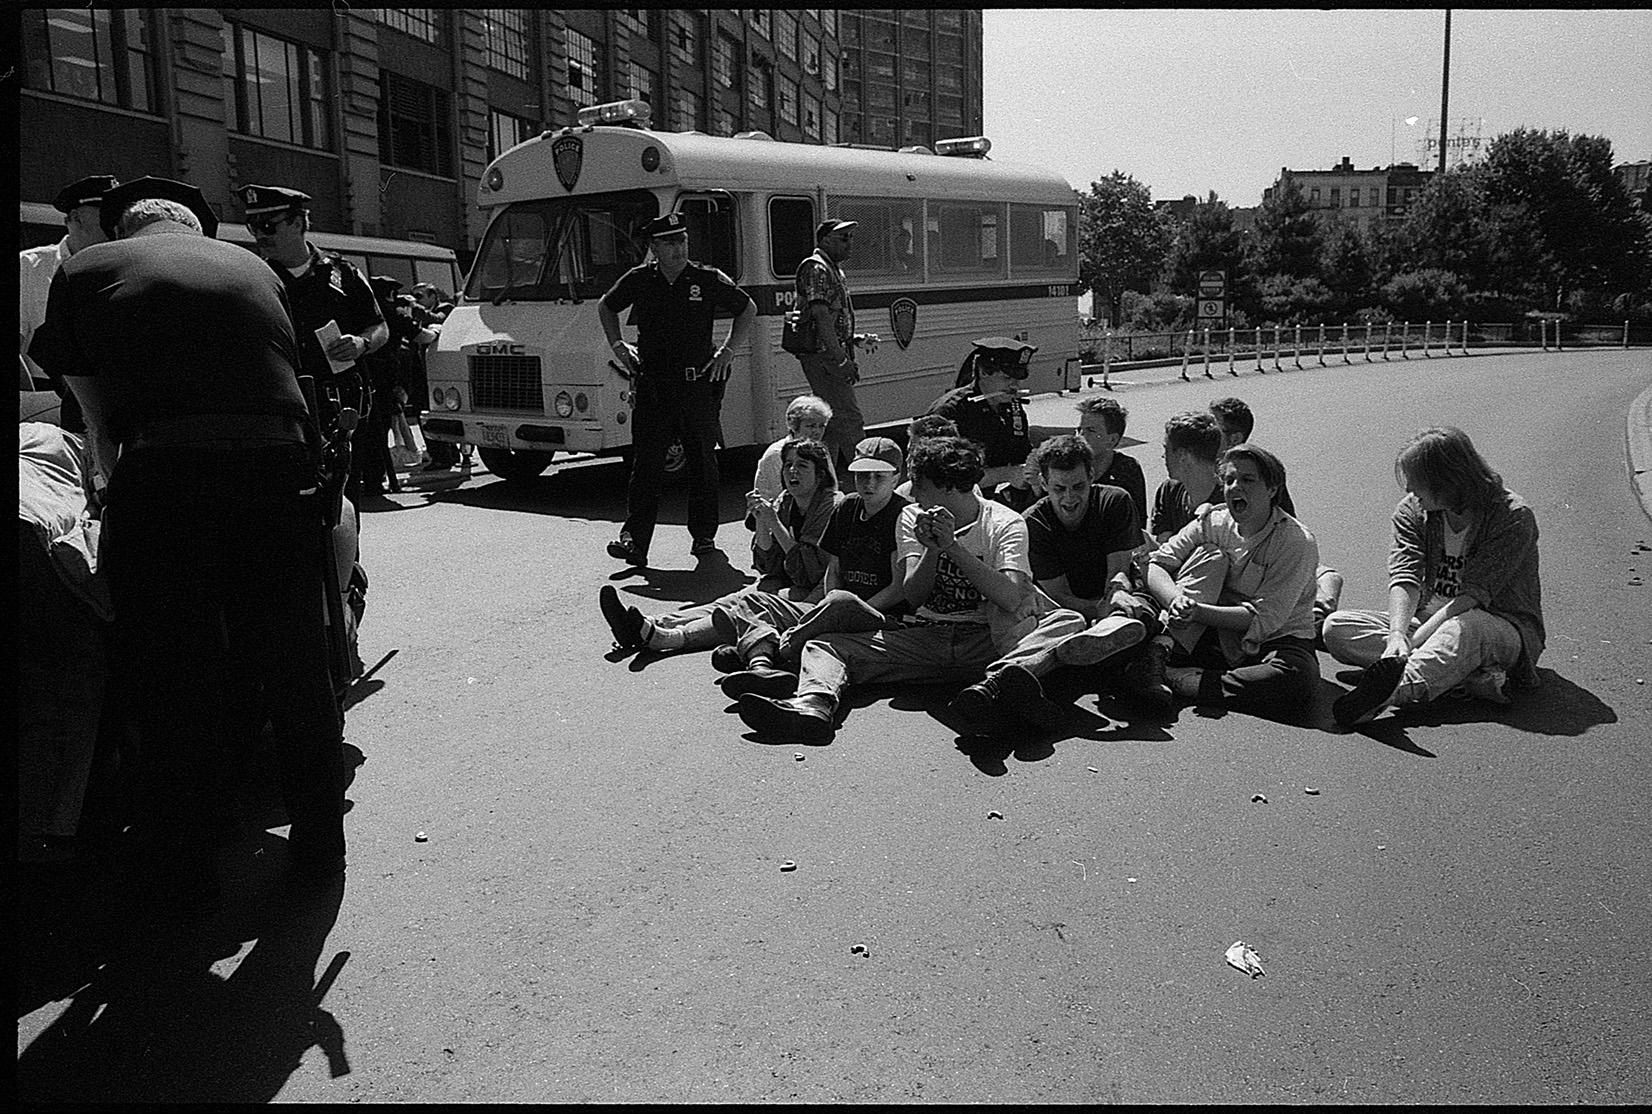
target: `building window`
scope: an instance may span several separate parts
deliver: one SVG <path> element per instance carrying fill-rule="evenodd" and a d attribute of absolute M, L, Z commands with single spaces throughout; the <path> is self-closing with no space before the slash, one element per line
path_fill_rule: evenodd
<path fill-rule="evenodd" d="M 903 115 L 928 118 L 930 114 L 930 99 L 928 91 L 916 90 L 908 90 L 903 95 L 903 104 L 906 111 Z"/>
<path fill-rule="evenodd" d="M 898 27 L 893 21 L 867 15 L 862 17 L 861 33 L 863 46 L 867 49 L 886 51 L 892 54 L 898 51 Z"/>
<path fill-rule="evenodd" d="M 673 59 L 683 65 L 696 68 L 700 66 L 699 49 L 698 16 L 690 11 L 672 11 L 671 18 L 670 49 Z"/>
<path fill-rule="evenodd" d="M 779 53 L 789 59 L 796 60 L 797 56 L 798 20 L 795 14 L 788 10 L 780 9 L 774 11 L 775 36 L 774 40 Z"/>
<path fill-rule="evenodd" d="M 508 149 L 532 137 L 536 129 L 532 121 L 489 108 L 489 135 L 487 153 L 487 161 L 491 162 Z"/>
<path fill-rule="evenodd" d="M 1361 191 L 1359 187 L 1350 187 L 1348 192 L 1349 196 L 1349 207 L 1360 207 L 1360 201 Z"/>
<path fill-rule="evenodd" d="M 1329 203 L 1332 208 L 1341 208 L 1341 187 L 1329 187 Z"/>
<path fill-rule="evenodd" d="M 738 120 L 733 110 L 721 105 L 717 105 L 714 110 L 712 133 L 719 136 L 732 136 L 738 128 Z"/>
<path fill-rule="evenodd" d="M 929 60 L 931 47 L 928 29 L 908 27 L 903 30 L 902 38 L 904 58 Z"/>
<path fill-rule="evenodd" d="M 571 98 L 590 104 L 599 102 L 602 98 L 601 53 L 599 44 L 592 38 L 568 27 L 565 32 L 568 67 L 567 83 Z"/>
<path fill-rule="evenodd" d="M 446 9 L 379 9 L 380 19 L 384 25 L 424 41 L 440 46 L 446 46 Z"/>
<path fill-rule="evenodd" d="M 145 112 L 154 111 L 152 52 L 146 15 L 142 10 L 74 9 L 49 8 L 24 10 L 22 19 L 28 65 L 28 82 L 31 87 L 69 96 Z"/>
<path fill-rule="evenodd" d="M 728 35 L 718 32 L 713 59 L 713 74 L 715 82 L 721 87 L 732 90 L 738 88 L 740 43 Z"/>
<path fill-rule="evenodd" d="M 839 142 L 839 118 L 837 112 L 828 108 L 823 110 L 822 143 L 832 144 Z"/>
<path fill-rule="evenodd" d="M 829 35 L 836 37 L 838 33 L 838 12 L 834 9 L 821 9 L 820 14 L 820 21 L 823 28 Z"/>
<path fill-rule="evenodd" d="M 883 146 L 894 146 L 897 138 L 896 121 L 889 117 L 868 114 L 864 117 L 866 130 L 865 141 L 871 144 Z"/>
<path fill-rule="evenodd" d="M 935 11 L 934 16 L 935 27 L 939 30 L 958 32 L 962 31 L 962 11 L 953 9 L 940 9 Z"/>
<path fill-rule="evenodd" d="M 892 114 L 895 110 L 896 102 L 896 91 L 893 86 L 880 84 L 867 84 L 864 88 L 864 97 L 862 107 L 869 111 L 874 110 Z"/>
<path fill-rule="evenodd" d="M 659 11 L 655 9 L 624 9 L 619 12 L 620 21 L 625 24 L 631 33 L 652 42 L 657 42 L 659 33 Z"/>
<path fill-rule="evenodd" d="M 770 10 L 764 9 L 752 9 L 749 18 L 752 27 L 760 34 L 766 38 L 772 38 L 772 23 Z"/>
<path fill-rule="evenodd" d="M 821 67 L 821 53 L 819 40 L 811 34 L 804 33 L 802 37 L 802 64 L 804 72 L 810 75 L 819 76 Z"/>
<path fill-rule="evenodd" d="M 626 92 L 628 97 L 642 101 L 651 107 L 655 106 L 654 90 L 655 86 L 654 74 L 637 60 L 633 58 L 629 65 L 629 77 L 626 83 Z"/>
<path fill-rule="evenodd" d="M 932 140 L 931 127 L 930 123 L 926 120 L 921 121 L 908 119 L 906 123 L 906 138 L 905 142 L 909 145 L 930 146 Z"/>
<path fill-rule="evenodd" d="M 324 150 L 330 148 L 330 117 L 323 56 L 316 50 L 229 22 L 223 53 L 226 127 L 241 133 Z"/>
<path fill-rule="evenodd" d="M 770 105 L 769 84 L 770 75 L 768 67 L 754 62 L 747 70 L 748 100 L 753 109 L 766 111 Z"/>
<path fill-rule="evenodd" d="M 1318 207 L 1320 200 L 1320 191 L 1318 187 L 1312 187 L 1309 192 L 1309 203 L 1311 207 Z"/>
<path fill-rule="evenodd" d="M 799 84 L 783 74 L 776 77 L 777 100 L 781 116 L 784 121 L 795 126 L 799 123 Z"/>
<path fill-rule="evenodd" d="M 490 68 L 526 81 L 531 79 L 529 60 L 530 27 L 528 13 L 521 9 L 483 9 L 482 13 L 486 35 L 487 63 Z"/>
<path fill-rule="evenodd" d="M 819 98 L 805 92 L 802 96 L 802 127 L 806 138 L 818 142 L 821 138 L 821 103 Z"/>
<path fill-rule="evenodd" d="M 838 87 L 838 62 L 832 51 L 828 50 L 822 52 L 821 61 L 821 75 L 824 88 L 829 91 L 835 91 Z"/>
<path fill-rule="evenodd" d="M 380 158 L 383 163 L 445 177 L 452 177 L 452 150 L 449 95 L 445 90 L 381 69 L 379 116 Z"/>
<path fill-rule="evenodd" d="M 907 87 L 927 90 L 931 82 L 931 64 L 926 61 L 916 61 L 909 58 L 903 60 L 902 65 L 904 82 Z"/>
<path fill-rule="evenodd" d="M 700 130 L 703 125 L 703 104 L 701 96 L 690 89 L 679 87 L 674 94 L 673 103 L 674 124 L 677 130 Z"/>

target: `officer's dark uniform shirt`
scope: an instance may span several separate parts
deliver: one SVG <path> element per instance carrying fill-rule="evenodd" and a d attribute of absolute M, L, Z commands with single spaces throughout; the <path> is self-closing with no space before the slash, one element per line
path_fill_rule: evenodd
<path fill-rule="evenodd" d="M 983 446 L 985 467 L 990 468 L 1025 462 L 1030 451 L 1027 416 L 1020 400 L 1011 400 L 1001 411 L 986 401 L 971 399 L 980 392 L 974 384 L 947 391 L 930 408 L 928 413 L 949 418 L 956 424 L 961 436 Z"/>
<path fill-rule="evenodd" d="M 319 252 L 313 245 L 307 244 L 310 255 L 310 269 L 297 278 L 284 267 L 272 261 L 267 264 L 283 281 L 290 304 L 302 362 L 302 373 L 314 376 L 319 384 L 328 381 L 334 374 L 314 331 L 335 320 L 343 334 L 363 335 L 384 319 L 370 285 L 354 265 L 336 256 Z"/>
<path fill-rule="evenodd" d="M 104 379 L 110 395 L 110 436 L 122 442 L 154 421 L 192 415 L 225 414 L 306 417 L 307 410 L 294 373 L 299 358 L 283 284 L 257 256 L 234 244 L 189 234 L 156 233 L 89 246 L 64 263 L 50 289 L 46 317 L 31 343 L 31 356 L 55 375 Z"/>
<path fill-rule="evenodd" d="M 632 321 L 638 328 L 638 356 L 646 373 L 658 377 L 682 378 L 684 368 L 702 369 L 712 358 L 712 324 L 719 309 L 738 315 L 753 303 L 750 297 L 719 269 L 688 261 L 675 283 L 667 283 L 656 259 L 628 270 L 602 298 L 603 305 L 616 315 L 633 306 Z"/>

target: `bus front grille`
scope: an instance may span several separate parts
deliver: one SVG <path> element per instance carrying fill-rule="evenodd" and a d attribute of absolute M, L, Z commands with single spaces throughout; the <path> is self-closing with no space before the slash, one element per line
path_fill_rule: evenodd
<path fill-rule="evenodd" d="M 536 356 L 504 355 L 470 355 L 469 361 L 472 406 L 479 410 L 499 410 L 544 413 L 540 358 Z"/>

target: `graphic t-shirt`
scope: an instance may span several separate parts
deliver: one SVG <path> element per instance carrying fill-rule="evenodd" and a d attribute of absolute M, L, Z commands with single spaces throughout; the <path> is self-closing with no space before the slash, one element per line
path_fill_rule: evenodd
<path fill-rule="evenodd" d="M 897 525 L 902 511 L 911 501 L 893 494 L 886 505 L 876 514 L 868 518 L 863 517 L 863 500 L 859 494 L 849 494 L 838 504 L 821 540 L 820 547 L 838 559 L 840 580 L 845 588 L 864 600 L 876 595 L 892 582 L 892 558 L 897 546 Z"/>
<path fill-rule="evenodd" d="M 1444 550 L 1436 568 L 1432 590 L 1435 595 L 1448 600 L 1456 597 L 1461 592 L 1461 576 L 1465 561 L 1465 544 L 1468 527 L 1454 531 L 1448 519 L 1443 524 L 1443 540 Z"/>
<path fill-rule="evenodd" d="M 1098 483 L 1091 488 L 1086 512 L 1075 530 L 1062 523 L 1048 496 L 1040 500 L 1026 512 L 1029 536 L 1029 559 L 1035 580 L 1046 581 L 1065 575 L 1072 594 L 1084 599 L 1098 599 L 1105 593 L 1108 554 L 1133 551 L 1142 542 L 1132 498 L 1121 488 Z"/>
<path fill-rule="evenodd" d="M 1003 572 L 1018 572 L 1030 578 L 1027 525 L 1022 517 L 1003 505 L 981 499 L 979 513 L 974 521 L 953 531 L 958 545 L 991 568 Z M 990 605 L 951 558 L 943 553 L 938 559 L 935 581 L 929 597 L 917 611 L 918 617 L 933 621 L 952 622 L 989 623 Z M 921 560 L 927 550 L 915 536 L 915 526 L 920 508 L 915 504 L 902 510 L 898 530 L 901 563 Z"/>

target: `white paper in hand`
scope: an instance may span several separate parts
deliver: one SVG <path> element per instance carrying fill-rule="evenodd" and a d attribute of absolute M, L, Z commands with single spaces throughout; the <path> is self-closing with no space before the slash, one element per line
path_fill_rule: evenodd
<path fill-rule="evenodd" d="M 336 320 L 329 320 L 325 325 L 315 330 L 315 334 L 325 355 L 330 344 L 343 336 L 342 331 Z M 336 375 L 350 370 L 354 366 L 355 360 L 339 360 L 327 355 L 332 373 Z"/>

